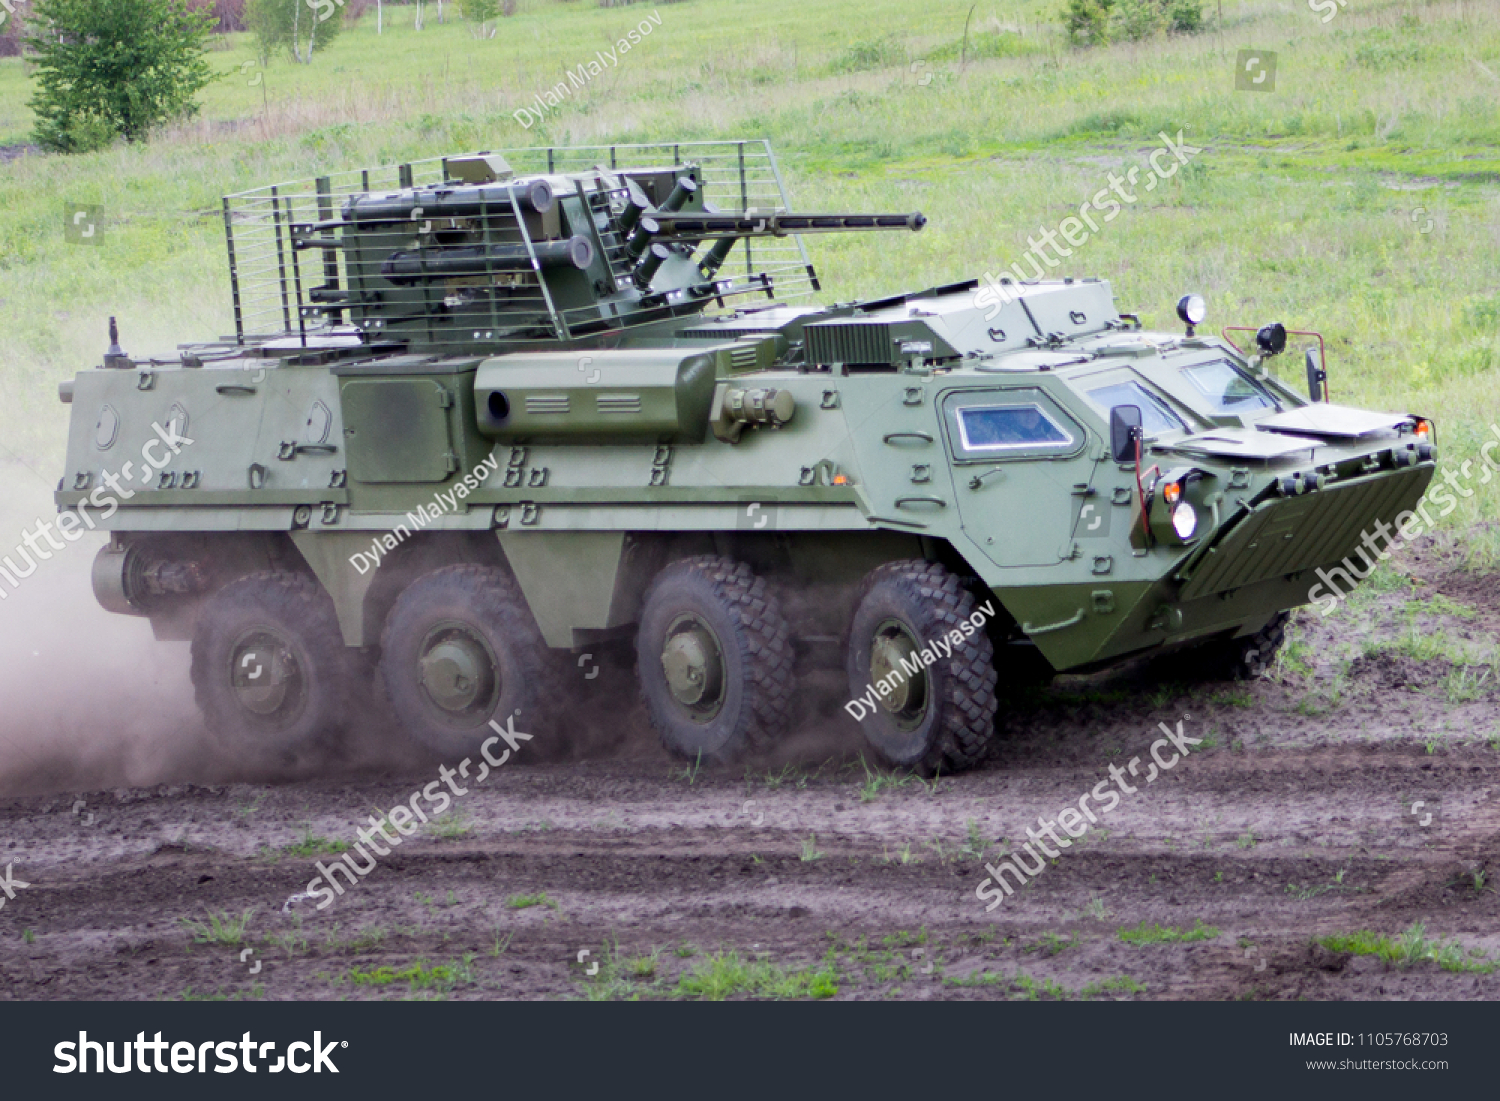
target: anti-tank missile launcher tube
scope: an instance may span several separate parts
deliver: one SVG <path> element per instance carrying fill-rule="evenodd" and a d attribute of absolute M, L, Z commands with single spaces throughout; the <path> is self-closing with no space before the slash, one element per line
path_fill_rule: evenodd
<path fill-rule="evenodd" d="M 425 278 L 474 276 L 500 272 L 523 272 L 533 270 L 531 254 L 523 244 L 403 251 L 391 253 L 381 265 L 381 275 L 392 283 L 406 285 Z M 594 248 L 586 237 L 576 236 L 568 240 L 539 242 L 532 246 L 538 264 L 545 268 L 571 265 L 580 270 L 587 269 L 594 259 Z"/>
<path fill-rule="evenodd" d="M 344 208 L 344 220 L 360 222 L 400 222 L 418 219 L 476 217 L 512 210 L 512 200 L 523 209 L 543 213 L 551 209 L 556 199 L 552 186 L 544 179 L 510 186 L 469 187 L 458 190 L 411 191 L 395 194 L 360 195 L 348 201 Z"/>
<path fill-rule="evenodd" d="M 712 278 L 723 264 L 739 239 L 738 237 L 724 237 L 717 239 L 700 261 L 700 270 L 705 278 Z"/>
<path fill-rule="evenodd" d="M 660 269 L 663 263 L 672 255 L 672 251 L 665 245 L 658 243 L 652 244 L 632 273 L 635 284 L 643 290 L 649 287 L 653 278 Z"/>
<path fill-rule="evenodd" d="M 629 234 L 635 227 L 642 214 L 650 208 L 650 202 L 640 185 L 626 177 L 627 202 L 618 219 L 618 229 L 623 234 Z"/>

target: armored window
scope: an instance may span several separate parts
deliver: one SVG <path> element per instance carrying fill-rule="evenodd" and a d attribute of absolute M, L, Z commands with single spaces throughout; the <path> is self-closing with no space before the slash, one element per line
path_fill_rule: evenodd
<path fill-rule="evenodd" d="M 1087 390 L 1088 397 L 1105 412 L 1122 405 L 1133 405 L 1141 409 L 1143 427 L 1146 435 L 1153 436 L 1166 432 L 1186 430 L 1184 423 L 1164 402 L 1137 382 L 1125 382 Z"/>
<path fill-rule="evenodd" d="M 1065 449 L 1073 445 L 1074 437 L 1050 417 L 1037 403 L 1000 406 L 971 406 L 958 410 L 958 424 L 963 450 L 967 452 L 996 452 L 1043 447 Z"/>
<path fill-rule="evenodd" d="M 1260 408 L 1277 408 L 1276 403 L 1260 385 L 1228 361 L 1222 360 L 1207 364 L 1182 368 L 1182 372 L 1208 400 L 1216 414 L 1232 416 L 1250 414 Z"/>

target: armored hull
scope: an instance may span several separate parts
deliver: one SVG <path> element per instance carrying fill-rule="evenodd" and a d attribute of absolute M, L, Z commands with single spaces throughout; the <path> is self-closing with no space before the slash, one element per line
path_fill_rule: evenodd
<path fill-rule="evenodd" d="M 611 644 L 634 648 L 640 692 L 666 747 L 687 758 L 728 759 L 775 739 L 792 721 L 797 678 L 815 663 L 839 665 L 848 677 L 849 710 L 885 760 L 921 770 L 964 768 L 984 755 L 1008 686 L 1026 674 L 1094 670 L 1152 653 L 1187 651 L 1228 675 L 1269 659 L 1288 610 L 1316 599 L 1318 579 L 1417 506 L 1435 470 L 1435 431 L 1425 419 L 1310 402 L 1272 372 L 1274 345 L 1249 356 L 1221 337 L 1142 330 L 1098 279 L 984 287 L 971 280 L 873 301 L 819 308 L 804 299 L 819 286 L 802 233 L 921 230 L 921 214 L 791 214 L 767 146 L 744 142 L 475 155 L 226 199 L 237 334 L 142 362 L 117 349 L 63 387 L 74 416 L 59 507 L 112 534 L 95 567 L 95 589 L 106 609 L 149 617 L 159 639 L 192 640 L 194 682 L 209 725 L 247 752 L 283 756 L 346 725 L 356 700 L 384 699 L 411 735 L 445 758 L 476 753 L 519 708 L 543 738 L 566 745 L 571 707 L 588 688 L 575 656 Z M 111 464 L 158 438 L 146 475 Z"/>

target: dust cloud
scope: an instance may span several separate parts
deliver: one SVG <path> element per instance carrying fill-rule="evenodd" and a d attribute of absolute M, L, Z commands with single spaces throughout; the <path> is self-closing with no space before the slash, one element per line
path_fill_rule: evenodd
<path fill-rule="evenodd" d="M 109 615 L 94 601 L 90 581 L 91 561 L 105 538 L 90 532 L 44 561 L 14 589 L 0 577 L 0 791 L 0 795 L 26 795 L 221 778 L 230 766 L 215 750 L 198 718 L 188 677 L 188 646 L 184 643 L 156 643 L 147 620 Z M 50 485 L 25 465 L 0 464 L 0 554 L 25 565 L 15 551 L 24 531 L 56 515 Z"/>

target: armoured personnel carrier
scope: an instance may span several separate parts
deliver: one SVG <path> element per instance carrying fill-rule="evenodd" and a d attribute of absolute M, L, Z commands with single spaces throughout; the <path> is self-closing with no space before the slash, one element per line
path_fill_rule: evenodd
<path fill-rule="evenodd" d="M 127 355 L 114 332 L 104 361 L 61 387 L 73 407 L 67 466 L 56 499 L 70 526 L 111 533 L 94 566 L 94 590 L 106 610 L 149 618 L 159 640 L 191 640 L 193 684 L 208 725 L 228 742 L 253 754 L 290 754 L 345 726 L 361 701 L 384 700 L 405 731 L 445 759 L 473 754 L 509 725 L 566 744 L 570 710 L 592 686 L 588 656 L 612 641 L 633 646 L 640 693 L 666 748 L 682 757 L 726 761 L 787 729 L 799 673 L 821 661 L 845 670 L 848 712 L 887 762 L 920 770 L 964 768 L 984 755 L 1007 684 L 1037 672 L 1089 671 L 1154 653 L 1232 671 L 1270 659 L 1288 613 L 1375 528 L 1417 505 L 1435 469 L 1434 428 L 1419 416 L 1359 411 L 1318 401 L 1322 364 L 1309 354 L 1309 398 L 1270 370 L 1287 337 L 1279 325 L 1262 328 L 1253 353 L 1197 331 L 1201 299 L 1178 303 L 1186 331 L 1146 332 L 1096 278 L 980 286 L 974 280 L 825 308 L 803 301 L 820 287 L 801 237 L 821 232 L 922 230 L 922 214 L 793 214 L 767 144 L 752 141 L 483 153 L 267 188 L 223 200 L 235 333 L 154 359 Z"/>

